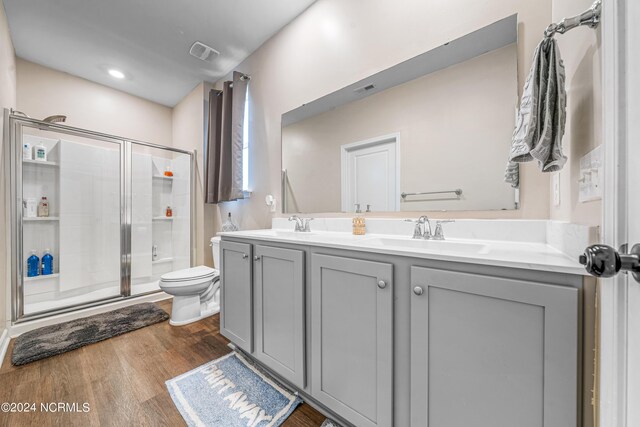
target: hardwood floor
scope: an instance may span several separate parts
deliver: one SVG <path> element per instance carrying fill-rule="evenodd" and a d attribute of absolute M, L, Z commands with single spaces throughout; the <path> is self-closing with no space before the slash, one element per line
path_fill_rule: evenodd
<path fill-rule="evenodd" d="M 181 327 L 171 327 L 167 321 L 144 328 L 60 355 L 19 367 L 11 366 L 12 341 L 0 371 L 0 402 L 33 403 L 37 404 L 37 411 L 32 413 L 0 413 L 0 426 L 180 426 L 185 425 L 166 388 L 165 381 L 230 352 L 226 339 L 219 334 L 219 315 Z M 283 425 L 287 427 L 310 426 L 320 426 L 324 420 L 324 416 L 306 404 L 301 404 Z M 89 412 L 41 412 L 40 403 L 77 403 L 80 409 L 85 402 L 91 407 Z M 168 300 L 157 303 L 169 313 L 172 303 Z"/>

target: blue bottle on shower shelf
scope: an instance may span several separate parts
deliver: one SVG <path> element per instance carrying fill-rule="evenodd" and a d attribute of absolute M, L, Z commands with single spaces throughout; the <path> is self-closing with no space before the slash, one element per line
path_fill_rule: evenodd
<path fill-rule="evenodd" d="M 49 275 L 53 274 L 53 257 L 51 254 L 49 249 L 45 249 L 45 252 L 42 258 L 42 275 Z"/>
<path fill-rule="evenodd" d="M 36 255 L 36 251 L 32 249 L 31 254 L 32 255 L 28 257 L 27 262 L 27 277 L 34 277 L 39 275 L 40 261 L 39 257 Z"/>

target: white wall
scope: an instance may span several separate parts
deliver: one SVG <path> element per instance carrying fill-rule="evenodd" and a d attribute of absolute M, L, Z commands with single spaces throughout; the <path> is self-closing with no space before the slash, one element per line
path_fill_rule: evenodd
<path fill-rule="evenodd" d="M 254 193 L 252 198 L 221 209 L 233 211 L 239 218 L 242 228 L 268 228 L 272 216 L 264 202 L 264 195 L 273 194 L 280 198 L 281 148 L 280 115 L 301 105 L 433 48 L 517 12 L 519 24 L 518 62 L 519 86 L 521 88 L 535 48 L 551 19 L 551 0 L 491 0 L 480 2 L 466 1 L 463 9 L 458 2 L 445 2 L 438 0 L 407 0 L 401 4 L 384 0 L 320 0 L 246 59 L 237 69 L 253 76 L 249 85 L 251 154 L 250 185 Z M 478 211 L 433 213 L 434 217 L 511 218 L 549 218 L 549 176 L 539 173 L 535 164 L 527 164 L 522 168 L 521 209 L 516 211 Z M 397 215 L 407 216 L 405 211 Z"/>
<path fill-rule="evenodd" d="M 2 4 L 0 2 L 0 109 L 16 107 L 16 83 L 15 56 L 6 18 Z M 5 185 L 6 171 L 4 165 L 4 150 L 0 150 L 0 199 L 2 203 L 0 210 L 0 337 L 11 314 L 6 310 L 7 306 L 10 278 L 8 269 L 9 261 L 7 258 L 10 252 L 7 247 L 9 240 L 7 236 L 10 232 L 10 228 L 5 228 L 5 223 L 7 216 L 8 208 L 5 204 Z M 0 132 L 2 132 L 2 118 L 0 118 Z"/>
<path fill-rule="evenodd" d="M 550 218 L 589 225 L 601 225 L 601 200 L 583 203 L 578 202 L 579 178 L 579 163 L 581 157 L 602 143 L 601 137 L 602 131 L 601 54 L 600 48 L 601 44 L 600 28 L 593 30 L 586 27 L 575 29 L 557 37 L 566 72 L 567 110 L 566 130 L 563 140 L 564 152 L 569 158 L 564 168 L 560 173 L 561 201 L 560 206 L 554 206 L 551 199 Z M 592 5 L 592 0 L 553 0 L 552 18 L 555 23 L 565 17 L 573 16 L 586 10 Z"/>
<path fill-rule="evenodd" d="M 205 205 L 203 196 L 204 192 L 203 184 L 204 180 L 204 139 L 206 122 L 205 117 L 208 107 L 208 93 L 212 86 L 206 83 L 202 83 L 198 86 L 173 108 L 173 147 L 187 150 L 196 150 L 195 173 L 196 178 L 195 201 L 195 208 L 196 224 L 195 228 L 196 250 L 195 259 L 196 265 L 204 265 L 213 266 L 212 253 L 209 246 L 210 238 L 214 236 L 214 220 L 218 219 L 216 210 L 213 205 Z"/>
<path fill-rule="evenodd" d="M 74 76 L 17 58 L 17 109 L 35 118 L 43 118 L 51 115 L 60 114 L 67 116 L 67 125 L 168 146 L 172 145 L 172 109 L 168 107 Z"/>

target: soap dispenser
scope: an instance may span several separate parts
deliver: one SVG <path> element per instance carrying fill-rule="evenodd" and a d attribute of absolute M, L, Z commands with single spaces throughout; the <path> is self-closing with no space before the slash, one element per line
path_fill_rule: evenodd
<path fill-rule="evenodd" d="M 223 223 L 222 227 L 222 231 L 225 232 L 229 232 L 238 231 L 239 229 L 238 225 L 236 224 L 232 218 L 231 212 L 229 212 L 228 215 L 227 220 Z"/>
<path fill-rule="evenodd" d="M 353 231 L 353 235 L 364 235 L 366 232 L 366 225 L 364 216 L 362 216 L 362 212 L 359 203 L 355 203 L 355 212 L 356 214 L 352 221 Z"/>

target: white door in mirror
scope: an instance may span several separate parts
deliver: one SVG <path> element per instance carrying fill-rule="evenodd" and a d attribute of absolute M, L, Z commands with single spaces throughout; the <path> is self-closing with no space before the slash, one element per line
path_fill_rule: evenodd
<path fill-rule="evenodd" d="M 399 158 L 397 150 L 398 146 L 398 135 L 390 135 L 341 146 L 342 156 L 342 211 L 347 212 L 352 211 L 355 205 L 367 206 L 367 211 L 394 211 L 399 210 L 398 166 L 397 162 Z"/>

